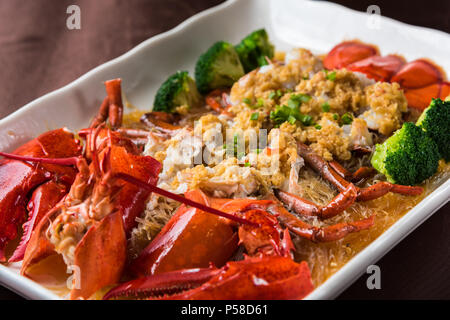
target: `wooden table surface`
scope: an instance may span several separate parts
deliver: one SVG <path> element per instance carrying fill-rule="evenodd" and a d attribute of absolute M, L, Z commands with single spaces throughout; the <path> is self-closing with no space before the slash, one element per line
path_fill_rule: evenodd
<path fill-rule="evenodd" d="M 0 107 L 0 119 L 38 97 L 63 86 L 100 64 L 118 56 L 150 37 L 172 28 L 194 14 L 222 2 L 222 0 L 94 0 L 2 0 L 0 4 L 0 93 L 2 100 Z M 381 269 L 381 290 L 368 290 L 366 286 L 367 275 L 363 276 L 345 291 L 338 299 L 450 299 L 450 245 L 450 207 L 448 203 L 381 259 L 377 264 Z M 402 1 L 354 0 L 337 2 L 363 12 L 370 4 L 378 4 L 382 14 L 404 22 L 439 29 L 450 33 L 450 1 L 429 1 L 424 2 Z M 66 9 L 71 3 L 81 7 L 82 30 L 69 31 L 66 27 Z M 0 299 L 22 299 L 5 288 L 0 287 Z"/>

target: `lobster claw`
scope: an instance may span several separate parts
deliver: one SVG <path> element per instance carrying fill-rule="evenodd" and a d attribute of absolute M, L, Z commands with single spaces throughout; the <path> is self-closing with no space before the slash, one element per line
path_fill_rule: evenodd
<path fill-rule="evenodd" d="M 157 298 L 169 294 L 174 294 L 184 290 L 189 290 L 197 287 L 208 281 L 215 275 L 219 274 L 220 270 L 211 265 L 209 268 L 184 269 L 141 278 L 137 279 L 121 284 L 107 292 L 103 298 L 105 301 L 113 298 L 117 298 L 130 296 L 147 298 L 151 296 Z"/>
<path fill-rule="evenodd" d="M 67 194 L 68 190 L 67 186 L 53 181 L 49 181 L 38 187 L 34 192 L 28 204 L 29 216 L 28 221 L 23 224 L 23 235 L 20 243 L 8 261 L 13 262 L 21 261 L 24 257 L 25 252 L 33 231 L 44 215 L 51 209 L 56 206 L 59 201 Z"/>
<path fill-rule="evenodd" d="M 156 299 L 211 300 L 215 299 L 226 300 L 239 300 L 302 299 L 314 289 L 309 269 L 306 262 L 297 263 L 287 257 L 273 256 L 261 256 L 248 258 L 240 261 L 228 262 L 222 269 L 189 269 L 151 276 L 131 281 L 112 289 L 105 295 L 104 299 L 117 298 L 136 295 L 147 298 Z M 194 287 L 193 289 L 185 290 L 185 289 Z"/>
<path fill-rule="evenodd" d="M 206 213 L 198 209 L 182 205 L 176 212 L 155 238 L 140 254 L 132 263 L 130 267 L 134 274 L 141 276 L 171 271 L 181 269 L 199 267 L 207 267 L 211 262 L 221 267 L 231 256 L 238 246 L 238 242 L 237 237 L 233 229 L 225 219 Z M 211 205 L 209 197 L 199 190 L 194 190 L 186 193 L 185 197 L 191 200 L 207 205 Z"/>
<path fill-rule="evenodd" d="M 128 174 L 153 185 L 157 184 L 159 173 L 161 169 L 161 165 L 158 161 L 151 157 L 146 156 L 142 156 L 128 152 L 126 148 L 112 145 L 111 150 L 111 174 L 122 173 Z M 144 210 L 146 201 L 151 192 L 145 189 L 136 186 L 130 183 L 123 183 L 122 189 L 117 198 L 118 209 L 123 213 L 124 227 L 128 236 L 137 224 L 136 219 Z"/>

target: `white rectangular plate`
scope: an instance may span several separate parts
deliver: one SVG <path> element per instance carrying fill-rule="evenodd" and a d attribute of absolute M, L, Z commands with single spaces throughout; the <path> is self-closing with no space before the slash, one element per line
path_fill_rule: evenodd
<path fill-rule="evenodd" d="M 103 81 L 119 77 L 123 79 L 123 88 L 129 102 L 140 108 L 149 110 L 156 90 L 169 74 L 181 69 L 192 71 L 199 54 L 203 52 L 213 43 L 222 39 L 236 44 L 244 35 L 258 28 L 265 27 L 278 50 L 284 50 L 294 47 L 304 47 L 323 54 L 343 40 L 357 39 L 378 45 L 382 53 L 400 53 L 408 60 L 424 57 L 434 60 L 446 70 L 450 70 L 448 55 L 450 51 L 450 36 L 443 32 L 411 26 L 383 17 L 374 17 L 330 3 L 294 0 L 231 0 L 223 4 L 195 15 L 174 29 L 149 39 L 119 58 L 99 66 L 65 87 L 37 99 L 0 121 L 0 150 L 9 151 L 46 130 L 64 127 L 75 130 L 86 126 L 97 110 L 104 95 Z M 310 295 L 307 299 L 331 299 L 337 296 L 363 273 L 367 266 L 374 263 L 448 201 L 450 194 L 450 181 L 447 181 L 356 256 Z M 36 283 L 18 275 L 18 266 L 0 266 L 0 282 L 24 297 L 32 299 L 60 299 L 55 294 Z"/>

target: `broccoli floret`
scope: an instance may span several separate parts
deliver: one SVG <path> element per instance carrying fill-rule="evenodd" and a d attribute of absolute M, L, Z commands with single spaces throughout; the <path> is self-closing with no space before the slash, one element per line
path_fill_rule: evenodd
<path fill-rule="evenodd" d="M 450 161 L 450 101 L 444 101 L 438 98 L 439 99 L 432 99 L 429 107 L 425 109 L 417 122 L 417 125 L 427 132 L 428 135 L 434 140 L 438 147 L 442 157 L 446 162 Z"/>
<path fill-rule="evenodd" d="M 244 71 L 238 55 L 232 45 L 223 41 L 219 41 L 209 48 L 207 52 L 200 56 L 197 62 L 195 70 L 195 78 L 197 85 L 199 91 L 204 94 L 214 89 L 232 86 L 234 82 L 244 75 Z"/>
<path fill-rule="evenodd" d="M 372 157 L 371 162 L 372 166 L 379 172 L 385 175 L 390 182 L 405 185 L 414 185 L 420 183 L 434 174 L 437 170 L 440 157 L 437 145 L 420 127 L 416 126 L 412 123 L 404 123 L 404 125 L 382 144 L 377 144 L 376 149 Z"/>
<path fill-rule="evenodd" d="M 242 40 L 239 44 L 235 46 L 235 47 L 245 71 L 247 73 L 255 69 L 260 66 L 267 65 L 268 63 L 265 57 L 272 58 L 274 54 L 274 47 L 270 41 L 269 41 L 267 33 L 265 29 L 261 29 L 253 32 Z"/>
<path fill-rule="evenodd" d="M 189 76 L 187 71 L 178 71 L 167 79 L 161 86 L 157 92 L 154 103 L 153 111 L 162 111 L 170 113 L 173 113 L 177 107 L 186 106 L 188 109 L 197 105 L 200 103 L 202 98 L 198 91 L 194 80 Z"/>

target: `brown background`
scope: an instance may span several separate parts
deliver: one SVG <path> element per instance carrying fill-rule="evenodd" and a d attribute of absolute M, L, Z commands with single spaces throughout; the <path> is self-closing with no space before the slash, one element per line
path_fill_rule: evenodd
<path fill-rule="evenodd" d="M 0 0 L 0 95 L 2 99 L 0 106 L 0 118 L 42 95 L 65 85 L 96 66 L 124 53 L 149 37 L 172 28 L 193 14 L 222 2 L 221 0 L 68 0 Z M 341 295 L 339 299 L 450 299 L 450 248 L 449 244 L 450 236 L 450 205 L 447 204 L 378 262 L 382 275 L 382 290 L 368 290 L 365 285 L 367 276 L 363 276 Z M 364 12 L 369 4 L 380 5 L 382 14 L 408 23 L 434 28 L 450 32 L 450 1 L 429 1 L 424 2 L 402 1 L 335 1 Z M 82 30 L 70 31 L 66 28 L 66 7 L 74 3 L 81 7 Z M 17 295 L 0 286 L 0 299 L 21 299 Z"/>

